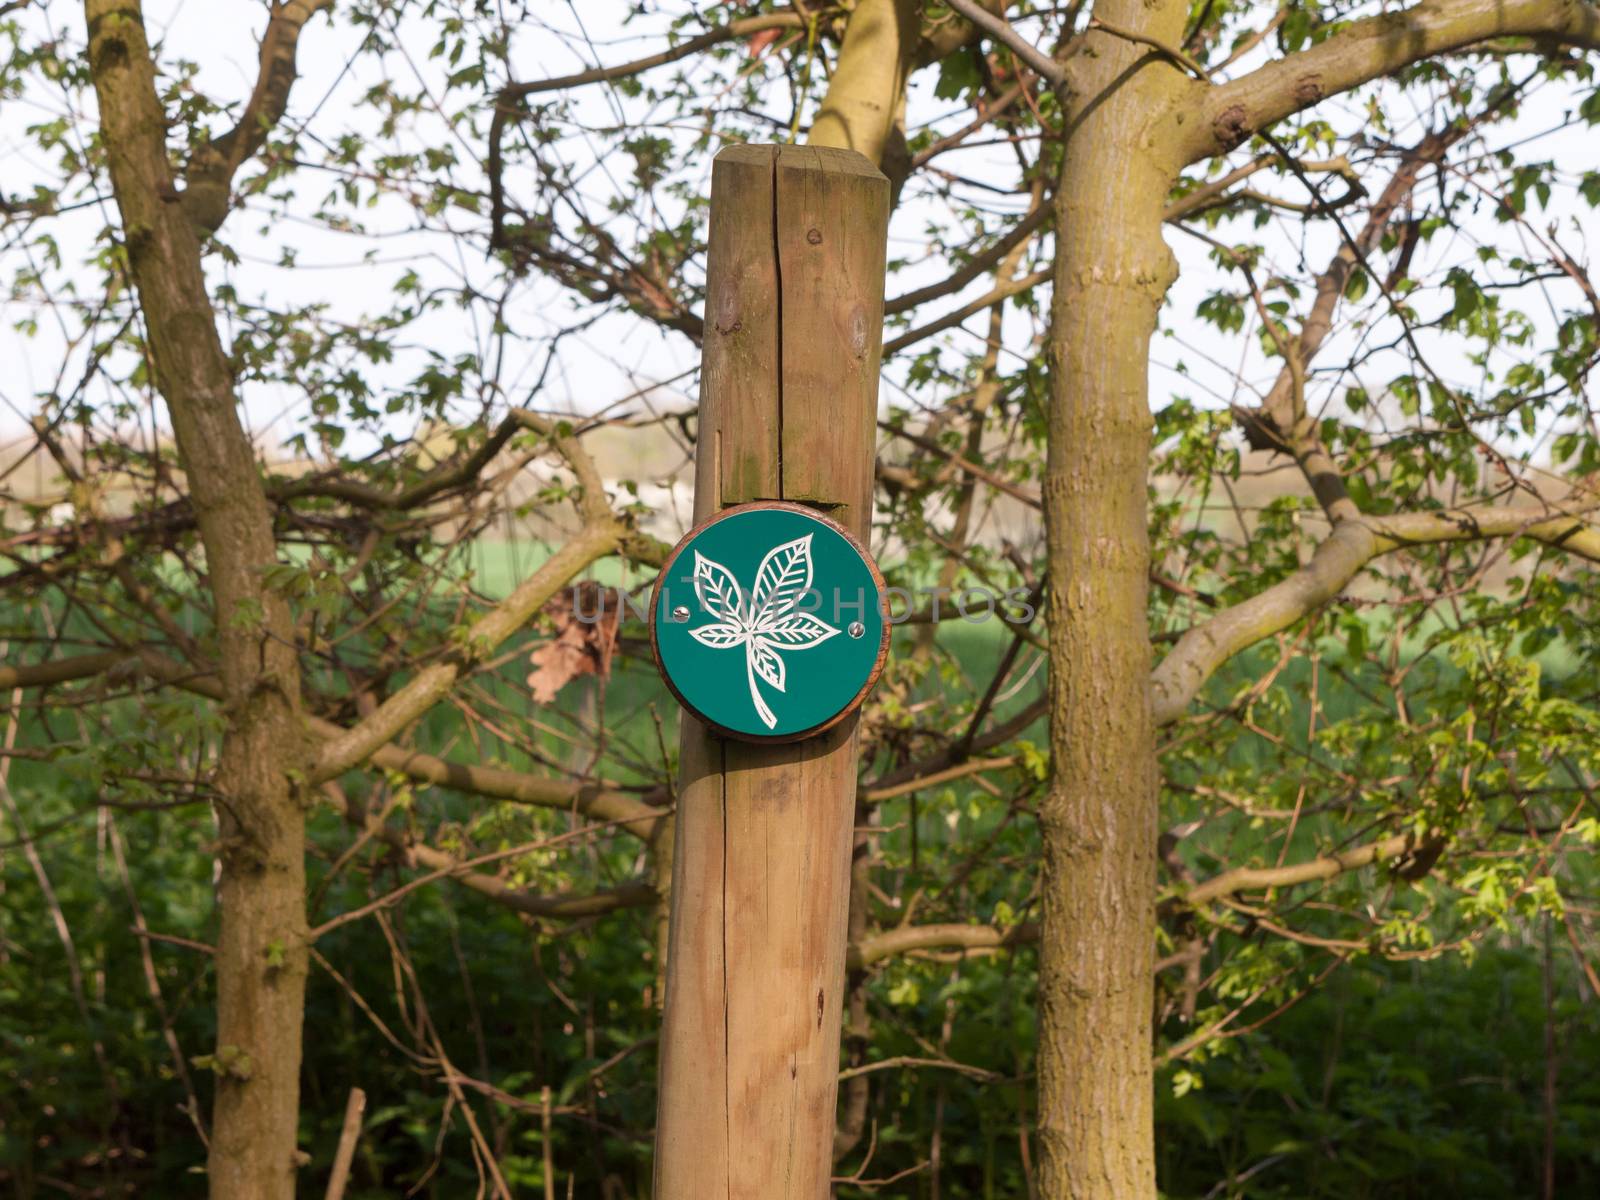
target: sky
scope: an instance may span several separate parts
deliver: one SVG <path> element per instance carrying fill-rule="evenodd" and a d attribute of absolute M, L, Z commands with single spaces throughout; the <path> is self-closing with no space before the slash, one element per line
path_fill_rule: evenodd
<path fill-rule="evenodd" d="M 312 217 L 328 173 L 306 169 L 294 178 L 300 193 L 287 220 L 267 219 L 257 203 L 232 216 L 224 233 L 239 262 L 208 261 L 214 280 L 235 286 L 242 298 L 275 304 L 324 303 L 332 318 L 353 321 L 386 309 L 390 286 L 405 272 L 415 271 L 427 286 L 493 289 L 498 273 L 464 242 L 418 226 L 415 210 L 393 189 L 364 214 L 368 235 L 330 232 Z M 696 351 L 687 339 L 626 316 L 607 317 L 564 336 L 559 356 L 535 393 L 547 357 L 540 341 L 574 324 L 572 300 L 558 285 L 532 274 L 505 297 L 523 340 L 513 345 L 501 377 L 506 399 L 556 412 L 679 410 L 694 405 Z M 1252 399 L 1276 374 L 1255 337 L 1223 338 L 1193 312 L 1220 279 L 1205 243 L 1169 229 L 1168 240 L 1183 267 L 1152 351 L 1152 404 L 1182 395 L 1205 407 Z M 196 85 L 213 97 L 242 100 L 254 79 L 264 5 L 253 0 L 148 0 L 147 21 L 169 58 L 197 62 Z M 659 47 L 662 20 L 648 16 L 622 23 L 631 5 L 614 0 L 551 1 L 540 8 L 549 30 L 520 37 L 513 51 L 519 79 L 536 79 L 627 59 Z M 0 443 L 21 436 L 41 394 L 60 389 L 82 365 L 87 347 L 63 354 L 70 333 L 35 290 L 7 300 L 0 337 Z M 359 32 L 318 18 L 303 36 L 291 117 L 328 144 L 343 132 L 369 138 L 375 120 L 356 103 L 381 66 L 356 52 Z M 1580 170 L 1597 166 L 1592 128 L 1554 132 L 1578 98 L 1561 85 L 1537 91 L 1518 118 L 1494 129 L 1490 141 Z M 25 127 L 68 111 L 64 95 L 37 82 L 23 96 L 0 102 L 0 185 L 10 195 L 26 194 L 30 179 L 49 176 L 50 165 L 31 144 Z M 480 308 L 441 311 L 415 332 L 395 366 L 364 365 L 378 383 L 413 370 L 429 353 L 490 355 L 495 345 Z M 1284 217 L 1257 231 L 1237 222 L 1218 236 L 1259 241 L 1268 249 L 1264 275 L 1322 269 L 1336 246 L 1337 231 Z M 263 446 L 282 442 L 305 412 L 308 398 L 253 383 L 242 390 L 246 419 Z M 1322 113 L 1337 128 L 1355 132 L 1370 124 L 1369 101 L 1385 106 L 1400 142 L 1414 141 L 1420 128 L 1409 98 L 1391 88 L 1368 96 L 1327 102 Z M 599 139 L 576 127 L 560 150 L 581 168 L 575 187 L 600 204 L 631 165 L 605 154 Z M 892 220 L 890 257 L 920 258 L 928 227 L 947 218 L 949 201 L 910 191 Z M 1419 253 L 1418 267 L 1471 260 L 1475 245 L 1516 240 L 1482 212 Z M 429 36 L 414 27 L 380 68 L 440 95 L 445 68 L 427 56 Z M 50 222 L 68 267 L 90 253 L 107 201 L 90 198 L 85 208 Z M 1600 228 L 1593 210 L 1557 195 L 1548 218 L 1560 226 L 1563 245 L 1584 263 Z M 1009 178 L 1015 165 L 1004 147 L 988 146 L 941 158 L 946 168 L 970 179 Z M 578 123 L 601 128 L 637 111 L 607 86 L 581 92 Z M 81 40 L 81 6 L 56 0 L 20 18 L 54 37 Z M 483 178 L 471 145 L 424 112 L 418 130 L 441 143 L 454 143 L 463 162 L 458 182 L 475 187 Z M 961 109 L 932 95 L 934 80 L 926 71 L 914 80 L 910 111 L 943 122 L 965 120 Z M 1453 383 L 1475 384 L 1482 372 L 1453 343 L 1433 339 L 1433 362 Z M 1328 347 L 1322 362 L 1338 362 L 1390 334 L 1349 326 Z M 930 403 L 942 397 L 907 397 L 902 363 L 889 363 L 884 374 L 884 403 Z M 1010 319 L 1006 350 L 1012 362 L 1033 353 L 1031 322 Z M 888 284 L 891 296 L 937 278 L 939 263 L 908 268 Z M 1397 351 L 1367 356 L 1361 373 L 1381 382 L 1396 371 Z M 1553 307 L 1521 297 L 1542 337 L 1555 321 Z M 687 177 L 709 188 L 708 156 L 682 162 Z M 1023 202 L 970 189 L 964 194 L 996 208 Z M 1287 200 L 1307 199 L 1294 179 L 1270 185 Z M 973 332 L 946 335 L 951 344 L 970 350 Z M 446 215 L 441 223 L 467 228 L 481 221 Z M 295 247 L 294 266 L 282 265 L 284 245 Z M 25 337 L 14 325 L 30 320 L 38 331 Z M 964 298 L 979 295 L 989 284 L 980 279 Z M 76 277 L 92 290 L 93 276 L 80 270 Z M 684 141 L 685 130 L 668 128 L 665 135 Z"/>

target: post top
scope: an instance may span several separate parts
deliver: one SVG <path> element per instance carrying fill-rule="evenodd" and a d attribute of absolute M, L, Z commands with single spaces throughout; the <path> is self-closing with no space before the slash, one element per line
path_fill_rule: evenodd
<path fill-rule="evenodd" d="M 717 153 L 713 161 L 719 165 L 723 164 L 780 167 L 786 170 L 812 170 L 832 174 L 857 176 L 887 184 L 887 179 L 868 158 L 854 150 L 834 147 L 764 143 L 750 143 L 726 147 Z"/>

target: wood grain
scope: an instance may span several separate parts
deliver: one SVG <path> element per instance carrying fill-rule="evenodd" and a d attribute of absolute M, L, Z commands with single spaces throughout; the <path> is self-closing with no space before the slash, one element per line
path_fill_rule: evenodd
<path fill-rule="evenodd" d="M 829 1194 L 836 1097 L 856 768 L 855 714 L 818 736 L 785 745 L 725 741 L 686 716 L 682 737 L 654 1185 L 656 1200 L 821 1200 Z M 864 540 L 869 527 L 888 201 L 888 182 L 859 154 L 787 147 L 737 147 L 719 154 L 714 169 L 696 504 L 696 520 L 743 501 L 786 499 L 814 506 Z"/>
<path fill-rule="evenodd" d="M 826 507 L 834 519 L 864 541 L 869 533 L 877 396 L 881 350 L 888 191 L 874 182 L 884 177 L 853 151 L 810 147 L 785 147 L 776 164 L 777 239 L 782 306 L 782 419 L 781 424 L 782 498 Z"/>
<path fill-rule="evenodd" d="M 694 516 L 698 523 L 727 506 L 749 500 L 779 497 L 780 407 L 781 397 L 778 257 L 775 252 L 774 167 L 778 146 L 736 146 L 720 152 L 713 165 L 713 204 L 709 230 L 706 329 L 703 351 Z"/>

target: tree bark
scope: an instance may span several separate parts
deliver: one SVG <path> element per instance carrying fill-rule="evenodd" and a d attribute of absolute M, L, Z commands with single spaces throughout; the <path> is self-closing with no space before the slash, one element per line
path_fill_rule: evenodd
<path fill-rule="evenodd" d="M 155 381 L 166 402 L 204 548 L 213 604 L 226 722 L 217 771 L 220 876 L 217 888 L 220 927 L 215 957 L 217 996 L 216 1090 L 209 1166 L 213 1200 L 287 1200 L 294 1195 L 302 1009 L 307 957 L 304 905 L 304 815 L 294 773 L 306 767 L 293 622 L 286 603 L 266 588 L 262 570 L 277 562 L 271 515 L 250 442 L 239 420 L 231 370 L 216 327 L 201 263 L 201 245 L 176 189 L 166 147 L 166 126 L 138 0 L 87 0 L 90 65 L 99 105 L 106 160 L 121 218 L 129 270 L 145 317 Z"/>
<path fill-rule="evenodd" d="M 1053 306 L 1051 399 L 1044 498 L 1049 552 L 1050 733 L 1054 778 L 1040 813 L 1044 849 L 1039 1026 L 1040 1196 L 1048 1200 L 1138 1200 L 1155 1197 L 1151 1034 L 1157 823 L 1155 747 L 1149 690 L 1147 472 L 1151 420 L 1147 392 L 1147 357 L 1159 305 L 1177 270 L 1162 236 L 1163 205 L 1176 172 L 1176 156 L 1166 143 L 1170 102 L 1185 84 L 1179 71 L 1144 45 L 1095 29 L 1078 43 L 1068 69 L 1079 92 L 1070 98 L 1057 210 L 1058 245 Z M 1186 8 L 1173 0 L 1101 0 L 1096 17 L 1171 45 L 1180 41 Z"/>
<path fill-rule="evenodd" d="M 807 144 L 854 150 L 878 166 L 884 163 L 885 148 L 903 113 L 905 86 L 919 42 L 921 4 L 916 0 L 861 0 L 850 16 L 834 73 L 817 117 L 808 133 Z"/>

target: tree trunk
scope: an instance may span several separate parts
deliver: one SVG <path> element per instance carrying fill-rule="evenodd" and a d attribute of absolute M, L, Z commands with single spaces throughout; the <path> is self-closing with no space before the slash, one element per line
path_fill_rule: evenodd
<path fill-rule="evenodd" d="M 294 772 L 305 769 L 293 622 L 286 603 L 266 588 L 263 571 L 277 561 L 271 516 L 252 448 L 238 417 L 231 369 L 220 340 L 203 273 L 200 242 L 175 189 L 166 147 L 166 125 L 138 0 L 87 0 L 90 64 L 99 104 L 106 159 L 123 226 L 128 266 L 143 311 L 156 383 L 166 402 L 202 540 L 212 596 L 226 720 L 217 777 L 221 867 L 218 896 L 216 1092 L 209 1168 L 213 1200 L 288 1200 L 294 1195 L 302 1009 L 307 957 L 304 905 L 304 816 Z"/>
<path fill-rule="evenodd" d="M 1040 814 L 1044 848 L 1039 1031 L 1041 1195 L 1046 1200 L 1151 1200 L 1155 1195 L 1152 1113 L 1152 982 L 1157 821 L 1154 739 L 1149 692 L 1147 474 L 1150 422 L 1146 360 L 1159 306 L 1176 268 L 1161 233 L 1162 207 L 1177 167 L 1163 141 L 1164 117 L 1182 77 L 1144 45 L 1096 29 L 1085 38 L 1068 66 L 1078 90 L 1068 111 L 1066 148 L 1057 196 L 1058 242 L 1053 309 L 1051 396 L 1045 502 L 1049 554 L 1050 734 L 1054 780 Z M 1174 44 L 1181 39 L 1185 7 L 1170 0 L 1101 0 L 1095 14 L 1108 23 Z"/>
<path fill-rule="evenodd" d="M 860 0 L 849 19 L 835 69 L 807 140 L 807 144 L 855 150 L 876 165 L 883 165 L 886 147 L 902 114 L 906 82 L 919 39 L 921 4 L 916 0 Z"/>

